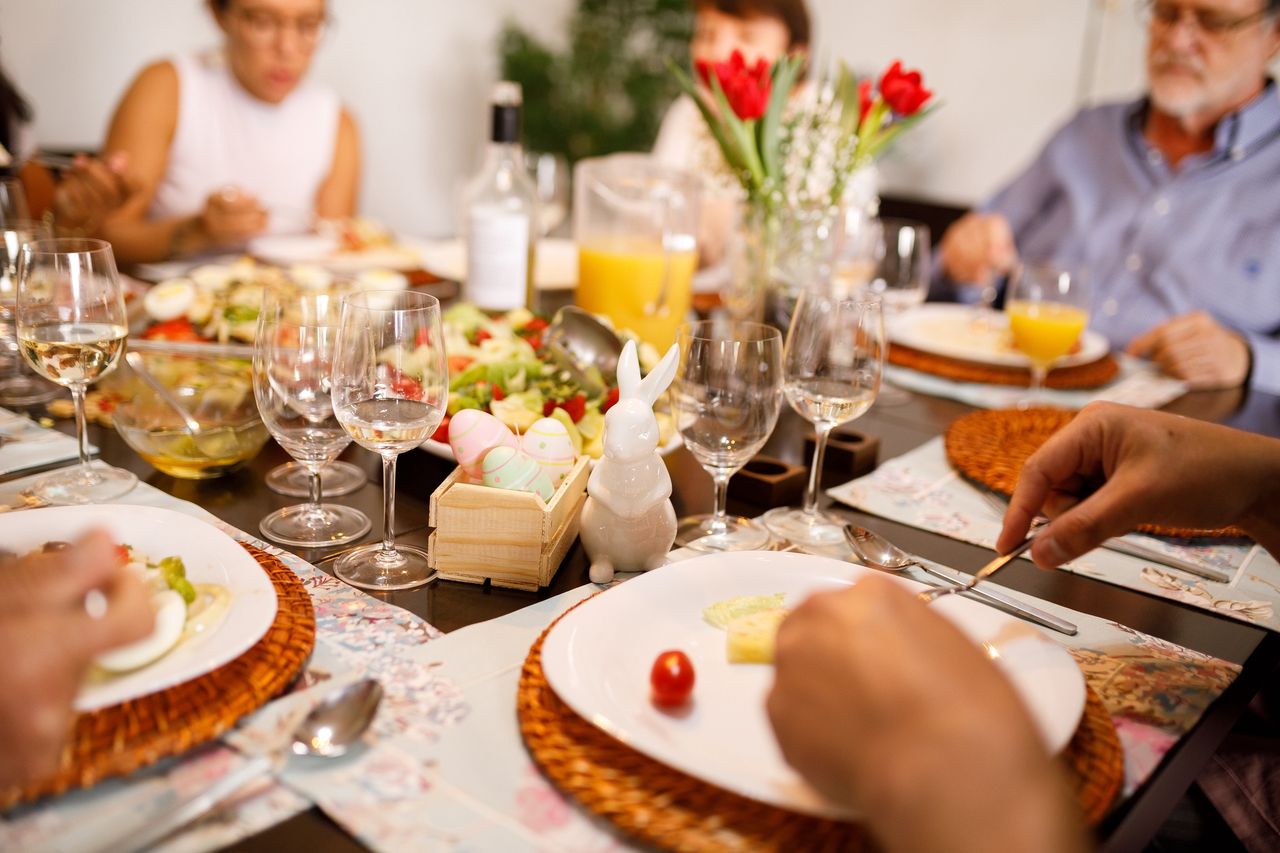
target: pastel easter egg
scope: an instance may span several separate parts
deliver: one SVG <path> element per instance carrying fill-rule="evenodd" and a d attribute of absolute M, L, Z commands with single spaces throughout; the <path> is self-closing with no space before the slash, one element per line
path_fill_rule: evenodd
<path fill-rule="evenodd" d="M 550 501 L 555 491 L 548 476 L 535 460 L 517 449 L 504 446 L 492 448 L 485 456 L 482 465 L 482 481 L 484 485 L 516 491 L 532 492 L 539 495 L 545 501 Z"/>
<path fill-rule="evenodd" d="M 564 424 L 560 421 L 553 418 L 542 418 L 531 425 L 521 438 L 521 447 L 525 454 L 534 459 L 548 475 L 553 485 L 557 488 L 572 468 L 576 459 L 573 442 Z"/>
<path fill-rule="evenodd" d="M 449 442 L 458 463 L 472 480 L 480 480 L 482 476 L 482 462 L 486 453 L 493 448 L 501 446 L 519 449 L 519 440 L 507 426 L 491 414 L 475 409 L 462 409 L 451 418 L 449 426 Z"/>

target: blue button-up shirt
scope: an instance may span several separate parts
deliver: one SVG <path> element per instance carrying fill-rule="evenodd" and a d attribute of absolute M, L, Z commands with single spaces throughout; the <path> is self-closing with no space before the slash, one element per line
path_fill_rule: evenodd
<path fill-rule="evenodd" d="M 1142 131 L 1147 102 L 1106 105 L 1082 111 L 1056 133 L 1031 166 L 984 207 L 1009 219 L 1022 258 L 1084 265 L 1092 287 L 1091 326 L 1120 348 L 1139 334 L 1175 316 L 1200 308 L 1246 337 L 1253 353 L 1252 387 L 1280 394 L 1280 96 L 1271 82 L 1258 97 L 1217 124 L 1212 151 L 1183 158 L 1176 171 L 1145 141 Z"/>

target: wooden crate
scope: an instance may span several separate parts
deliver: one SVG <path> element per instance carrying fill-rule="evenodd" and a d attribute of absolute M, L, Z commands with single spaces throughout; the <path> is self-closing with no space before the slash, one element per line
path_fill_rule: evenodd
<path fill-rule="evenodd" d="M 589 458 L 580 457 L 548 503 L 535 494 L 494 488 L 468 482 L 459 467 L 436 489 L 429 501 L 429 524 L 435 529 L 429 539 L 429 560 L 441 578 L 476 583 L 490 581 L 496 586 L 534 591 L 548 585 L 579 532 L 581 508 L 585 500 Z"/>

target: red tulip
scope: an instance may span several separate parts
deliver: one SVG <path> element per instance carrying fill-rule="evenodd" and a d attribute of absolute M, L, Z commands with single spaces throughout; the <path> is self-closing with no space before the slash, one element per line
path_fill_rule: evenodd
<path fill-rule="evenodd" d="M 904 117 L 914 115 L 934 94 L 923 86 L 921 73 L 917 71 L 904 72 L 900 61 L 896 60 L 882 75 L 879 82 L 879 90 L 885 101 L 896 114 Z"/>
<path fill-rule="evenodd" d="M 770 66 L 764 59 L 760 59 L 752 66 L 748 66 L 740 51 L 735 50 L 728 61 L 716 63 L 697 62 L 697 71 L 705 84 L 711 88 L 711 74 L 714 73 L 734 113 L 744 121 L 759 119 L 765 113 L 770 96 L 772 79 Z"/>
<path fill-rule="evenodd" d="M 860 106 L 858 123 L 859 127 L 864 123 L 873 106 L 874 100 L 874 96 L 871 79 L 864 79 L 858 83 L 858 89 Z"/>

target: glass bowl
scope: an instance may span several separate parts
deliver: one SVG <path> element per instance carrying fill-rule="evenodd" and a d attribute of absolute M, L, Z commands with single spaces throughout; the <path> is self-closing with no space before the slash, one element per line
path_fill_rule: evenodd
<path fill-rule="evenodd" d="M 128 445 L 154 467 L 171 476 L 188 479 L 210 479 L 232 472 L 256 456 L 270 436 L 258 413 L 251 382 L 251 368 L 248 362 L 158 355 L 146 355 L 146 368 L 169 388 L 202 427 L 196 435 L 187 430 L 182 417 L 124 364 L 110 389 L 121 399 L 113 413 L 114 427 Z"/>

